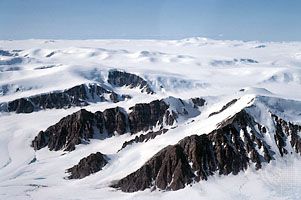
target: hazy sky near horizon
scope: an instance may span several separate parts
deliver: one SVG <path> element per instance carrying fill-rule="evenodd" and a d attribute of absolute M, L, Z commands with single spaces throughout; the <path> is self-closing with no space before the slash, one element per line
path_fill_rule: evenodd
<path fill-rule="evenodd" d="M 66 39 L 137 38 L 147 38 L 174 39 L 197 36 L 221 39 L 256 40 L 277 41 L 301 41 L 301 0 L 85 0 L 0 0 L 0 39 L 29 39 L 33 38 Z"/>

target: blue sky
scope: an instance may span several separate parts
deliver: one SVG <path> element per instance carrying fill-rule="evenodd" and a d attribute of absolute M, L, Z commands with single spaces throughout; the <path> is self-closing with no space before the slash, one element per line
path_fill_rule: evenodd
<path fill-rule="evenodd" d="M 176 0 L 47 0 L 0 0 L 0 39 L 27 39 L 34 38 L 69 39 L 114 38 L 152 38 L 173 39 L 197 36 L 226 39 L 280 41 L 301 40 L 301 0 L 295 0 Z"/>

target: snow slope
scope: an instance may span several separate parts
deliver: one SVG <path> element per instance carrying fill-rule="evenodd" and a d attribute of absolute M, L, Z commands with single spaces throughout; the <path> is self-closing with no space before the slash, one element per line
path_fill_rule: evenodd
<path fill-rule="evenodd" d="M 112 87 L 107 82 L 108 73 L 113 68 L 138 75 L 146 80 L 155 92 L 153 95 L 142 93 L 137 88 L 121 87 L 113 87 L 115 93 L 128 94 L 133 98 L 116 103 L 106 102 L 92 103 L 84 108 L 90 111 L 95 112 L 118 106 L 128 109 L 135 104 L 170 97 L 168 102 L 172 103 L 173 97 L 187 99 L 194 97 L 204 97 L 207 102 L 198 114 L 189 113 L 193 117 L 179 122 L 176 127 L 150 141 L 131 145 L 117 153 L 124 141 L 132 140 L 136 135 L 126 134 L 109 138 L 104 140 L 92 139 L 89 144 L 81 144 L 72 152 L 50 151 L 46 148 L 35 152 L 30 146 L 31 142 L 40 130 L 44 130 L 57 122 L 63 117 L 79 110 L 79 106 L 66 109 L 48 109 L 28 114 L 0 113 L 0 199 L 184 199 L 271 199 L 300 199 L 301 173 L 300 169 L 301 161 L 300 155 L 294 154 L 285 158 L 280 158 L 258 171 L 252 168 L 237 175 L 222 176 L 214 175 L 207 181 L 201 181 L 178 191 L 168 192 L 147 190 L 133 193 L 124 193 L 109 187 L 112 181 L 120 179 L 139 168 L 158 151 L 170 144 L 175 144 L 185 136 L 208 133 L 216 128 L 217 124 L 250 105 L 257 105 L 252 114 L 269 128 L 269 122 L 265 120 L 268 110 L 291 122 L 301 124 L 301 42 L 284 43 L 249 41 L 222 41 L 203 38 L 189 38 L 181 40 L 32 40 L 0 41 L 0 49 L 10 53 L 0 52 L 0 103 L 48 92 L 67 89 L 85 83 L 98 83 Z M 104 153 L 110 158 L 109 163 L 103 170 L 80 180 L 67 180 L 65 170 L 78 163 L 80 159 L 97 151 Z M 237 102 L 218 114 L 208 118 L 211 113 L 218 111 L 227 103 L 237 98 Z"/>

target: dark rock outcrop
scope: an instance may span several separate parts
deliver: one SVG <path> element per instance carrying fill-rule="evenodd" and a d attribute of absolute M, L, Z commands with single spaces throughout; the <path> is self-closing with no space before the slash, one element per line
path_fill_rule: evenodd
<path fill-rule="evenodd" d="M 1 50 L 0 48 L 0 56 L 13 56 L 15 55 L 6 50 Z"/>
<path fill-rule="evenodd" d="M 168 105 L 162 101 L 157 100 L 144 105 L 141 108 L 141 103 L 134 106 L 131 113 L 127 114 L 123 109 L 119 107 L 107 109 L 102 112 L 91 113 L 83 109 L 77 112 L 67 116 L 54 125 L 49 127 L 46 131 L 41 131 L 35 138 L 32 143 L 32 146 L 36 151 L 44 147 L 48 146 L 49 149 L 54 151 L 61 150 L 71 151 L 75 149 L 75 145 L 87 142 L 92 138 L 101 138 L 110 137 L 116 134 L 123 134 L 126 132 L 136 133 L 142 130 L 146 131 L 151 129 L 158 123 L 162 123 L 165 112 L 168 107 Z M 161 110 L 163 106 L 165 109 Z"/>
<path fill-rule="evenodd" d="M 155 155 L 140 168 L 135 172 L 122 179 L 112 186 L 118 188 L 125 192 L 133 192 L 151 187 L 166 190 L 177 190 L 185 187 L 186 184 L 192 183 L 197 176 L 204 176 L 204 174 L 211 174 L 210 169 L 215 170 L 216 166 L 214 162 L 213 148 L 211 143 L 206 135 L 198 136 L 197 135 L 182 139 L 178 144 L 169 146 L 163 149 Z M 200 174 L 196 176 L 192 168 L 200 170 Z M 194 164 L 193 167 L 189 165 L 192 160 Z"/>
<path fill-rule="evenodd" d="M 46 131 L 40 131 L 38 135 L 34 139 L 32 142 L 32 146 L 36 151 L 44 147 L 48 146 L 49 150 L 55 150 L 53 151 L 61 150 L 70 151 L 74 150 L 76 145 L 87 142 L 93 138 L 100 138 L 109 137 L 115 134 L 124 134 L 126 130 L 126 116 L 121 108 L 117 107 L 112 109 L 108 109 L 103 112 L 97 111 L 99 112 L 93 113 L 89 112 L 84 109 L 72 114 L 62 118 L 59 122 L 54 125 L 49 127 Z"/>
<path fill-rule="evenodd" d="M 259 63 L 259 62 L 253 59 L 247 58 L 240 58 L 242 59 L 237 60 L 239 59 L 234 59 L 234 61 L 238 62 L 238 61 L 242 63 L 249 64 Z"/>
<path fill-rule="evenodd" d="M 139 143 L 146 142 L 151 139 L 153 139 L 159 135 L 165 134 L 168 130 L 169 129 L 161 129 L 163 130 L 155 131 L 156 132 L 152 131 L 151 131 L 145 134 L 141 134 L 141 135 L 135 137 L 134 139 L 124 142 L 121 149 L 119 151 L 126 147 L 126 146 L 130 145 L 134 143 Z"/>
<path fill-rule="evenodd" d="M 9 112 L 14 111 L 16 111 L 16 113 L 29 113 L 33 112 L 35 108 L 33 104 L 27 99 L 23 98 L 22 98 L 15 100 L 8 103 L 8 108 Z"/>
<path fill-rule="evenodd" d="M 75 149 L 75 145 L 79 144 L 92 138 L 96 128 L 99 130 L 102 128 L 101 117 L 83 109 L 62 119 L 56 124 L 50 127 L 45 131 L 41 131 L 35 138 L 32 142 L 32 146 L 33 146 L 35 150 L 39 150 L 47 145 L 50 150 L 55 150 L 55 151 L 63 149 L 67 151 L 71 151 Z"/>
<path fill-rule="evenodd" d="M 85 177 L 89 175 L 97 172 L 101 170 L 108 162 L 104 155 L 102 153 L 98 152 L 96 153 L 90 154 L 90 155 L 80 160 L 80 162 L 76 165 L 66 170 L 66 171 L 71 174 L 67 177 L 70 179 L 80 179 Z"/>
<path fill-rule="evenodd" d="M 157 188 L 164 189 L 174 189 L 183 188 L 187 182 L 190 183 L 194 175 L 191 170 L 186 156 L 183 149 L 180 145 L 169 146 L 162 150 L 158 153 L 151 159 L 143 165 L 140 169 L 133 173 L 129 175 L 125 178 L 120 180 L 117 184 L 112 186 L 118 188 L 125 192 L 134 192 L 139 190 L 143 190 L 150 187 L 154 184 Z"/>
<path fill-rule="evenodd" d="M 54 55 L 55 53 L 56 52 L 52 52 L 46 55 L 47 59 L 48 58 Z"/>
<path fill-rule="evenodd" d="M 59 122 L 45 130 L 40 132 L 32 142 L 32 145 L 36 151 L 47 146 L 51 150 L 63 150 L 70 151 L 74 150 L 76 145 L 87 142 L 92 138 L 103 138 L 110 137 L 117 134 L 120 135 L 129 132 L 135 134 L 141 131 L 152 131 L 147 134 L 139 136 L 138 141 L 146 141 L 166 132 L 165 128 L 170 127 L 174 125 L 179 115 L 185 115 L 187 114 L 178 113 L 170 108 L 170 105 L 163 100 L 155 100 L 149 103 L 140 103 L 130 108 L 130 112 L 128 113 L 122 108 L 118 107 L 107 109 L 102 112 L 91 113 L 83 109 L 77 112 L 63 118 Z M 154 127 L 160 128 L 158 132 L 152 132 Z M 179 108 L 182 110 L 183 106 Z"/>
<path fill-rule="evenodd" d="M 115 103 L 123 100 L 129 96 L 119 95 L 96 84 L 90 84 L 88 85 L 82 84 L 63 91 L 54 92 L 32 96 L 27 98 L 22 98 L 11 101 L 7 103 L 1 103 L 1 110 L 8 112 L 25 113 L 29 113 L 43 109 L 51 109 L 56 108 L 54 109 L 68 108 L 74 106 L 87 106 L 91 102 L 101 102 L 110 100 Z M 110 94 L 110 99 L 105 99 L 105 94 Z"/>
<path fill-rule="evenodd" d="M 234 58 L 236 59 L 228 60 L 213 60 L 209 63 L 213 66 L 225 66 L 229 65 L 244 64 L 255 64 L 259 63 L 259 62 L 253 59 L 247 58 Z"/>
<path fill-rule="evenodd" d="M 238 101 L 236 100 L 238 99 L 234 99 L 232 100 L 225 105 L 218 111 L 214 112 L 208 115 L 210 116 L 207 117 L 210 117 L 214 115 L 218 114 L 222 112 L 231 106 Z"/>
<path fill-rule="evenodd" d="M 112 185 L 112 187 L 120 189 L 125 192 L 133 192 L 148 188 L 168 190 L 178 190 L 195 181 L 205 180 L 216 172 L 221 175 L 236 174 L 247 169 L 252 164 L 259 170 L 262 166 L 263 162 L 268 163 L 273 159 L 275 159 L 276 151 L 282 156 L 288 152 L 289 146 L 285 141 L 290 141 L 290 146 L 294 148 L 295 152 L 300 153 L 301 139 L 298 134 L 301 130 L 301 126 L 295 125 L 280 118 L 273 114 L 271 116 L 275 124 L 275 139 L 278 149 L 274 149 L 265 142 L 265 135 L 267 132 L 267 128 L 257 123 L 247 111 L 243 110 L 219 124 L 216 130 L 200 136 L 195 135 L 184 138 L 175 145 L 169 146 L 161 150 L 142 166 L 141 168 Z"/>
<path fill-rule="evenodd" d="M 164 116 L 166 112 L 169 107 L 164 101 L 165 100 L 156 100 L 149 103 L 143 103 L 137 104 L 133 107 L 130 108 L 131 112 L 130 111 L 129 117 L 130 129 L 132 133 L 136 133 L 140 131 L 146 131 L 150 129 L 152 127 L 158 124 L 162 124 Z"/>
<path fill-rule="evenodd" d="M 206 101 L 206 100 L 202 98 L 197 97 L 195 98 L 191 98 L 191 100 L 193 103 L 195 107 L 201 107 L 205 105 Z"/>
<path fill-rule="evenodd" d="M 145 92 L 149 94 L 153 94 L 154 92 L 149 85 L 144 79 L 137 75 L 129 73 L 122 71 L 114 70 L 110 70 L 112 71 L 109 71 L 108 79 L 108 83 L 112 84 L 112 85 L 120 87 L 125 86 L 127 86 L 131 88 L 136 88 L 134 87 L 140 88 L 142 92 Z"/>
<path fill-rule="evenodd" d="M 290 122 L 288 122 L 282 119 L 276 115 L 272 114 L 272 117 L 274 121 L 276 127 L 276 131 L 274 137 L 276 144 L 282 157 L 286 154 L 291 153 L 293 152 L 289 152 L 289 148 L 286 147 L 291 146 L 293 150 L 301 155 L 301 139 L 300 135 L 301 131 L 301 127 L 300 125 L 296 125 Z M 286 142 L 289 141 L 289 144 Z"/>
<path fill-rule="evenodd" d="M 103 112 L 104 124 L 107 131 L 107 132 L 112 134 L 112 133 L 116 132 L 119 134 L 124 134 L 126 131 L 128 122 L 127 121 L 127 116 L 125 112 L 120 107 L 116 107 L 116 108 L 107 109 Z"/>
<path fill-rule="evenodd" d="M 245 110 L 242 110 L 233 117 L 220 123 L 217 129 L 212 132 L 208 134 L 209 139 L 215 144 L 214 147 L 219 170 L 219 174 L 227 175 L 231 173 L 236 174 L 241 171 L 246 169 L 250 160 L 256 164 L 256 168 L 259 169 L 262 162 L 269 162 L 274 153 L 271 148 L 263 139 L 263 132 L 259 131 L 259 133 L 256 128 L 258 125 L 254 120 L 254 118 L 248 114 Z M 263 157 L 257 152 L 256 148 L 261 149 L 262 147 L 265 149 Z"/>
<path fill-rule="evenodd" d="M 36 136 L 32 142 L 31 146 L 36 150 L 38 150 L 47 146 L 49 141 L 49 133 L 45 131 L 46 132 L 40 131 L 37 136 Z"/>

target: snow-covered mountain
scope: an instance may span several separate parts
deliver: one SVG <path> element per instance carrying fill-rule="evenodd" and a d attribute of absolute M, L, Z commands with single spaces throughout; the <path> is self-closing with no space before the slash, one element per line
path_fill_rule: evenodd
<path fill-rule="evenodd" d="M 0 199 L 184 199 L 300 199 L 301 173 L 301 43 L 295 42 L 282 43 L 250 41 L 223 41 L 204 38 L 189 38 L 181 40 L 33 40 L 0 41 Z"/>

